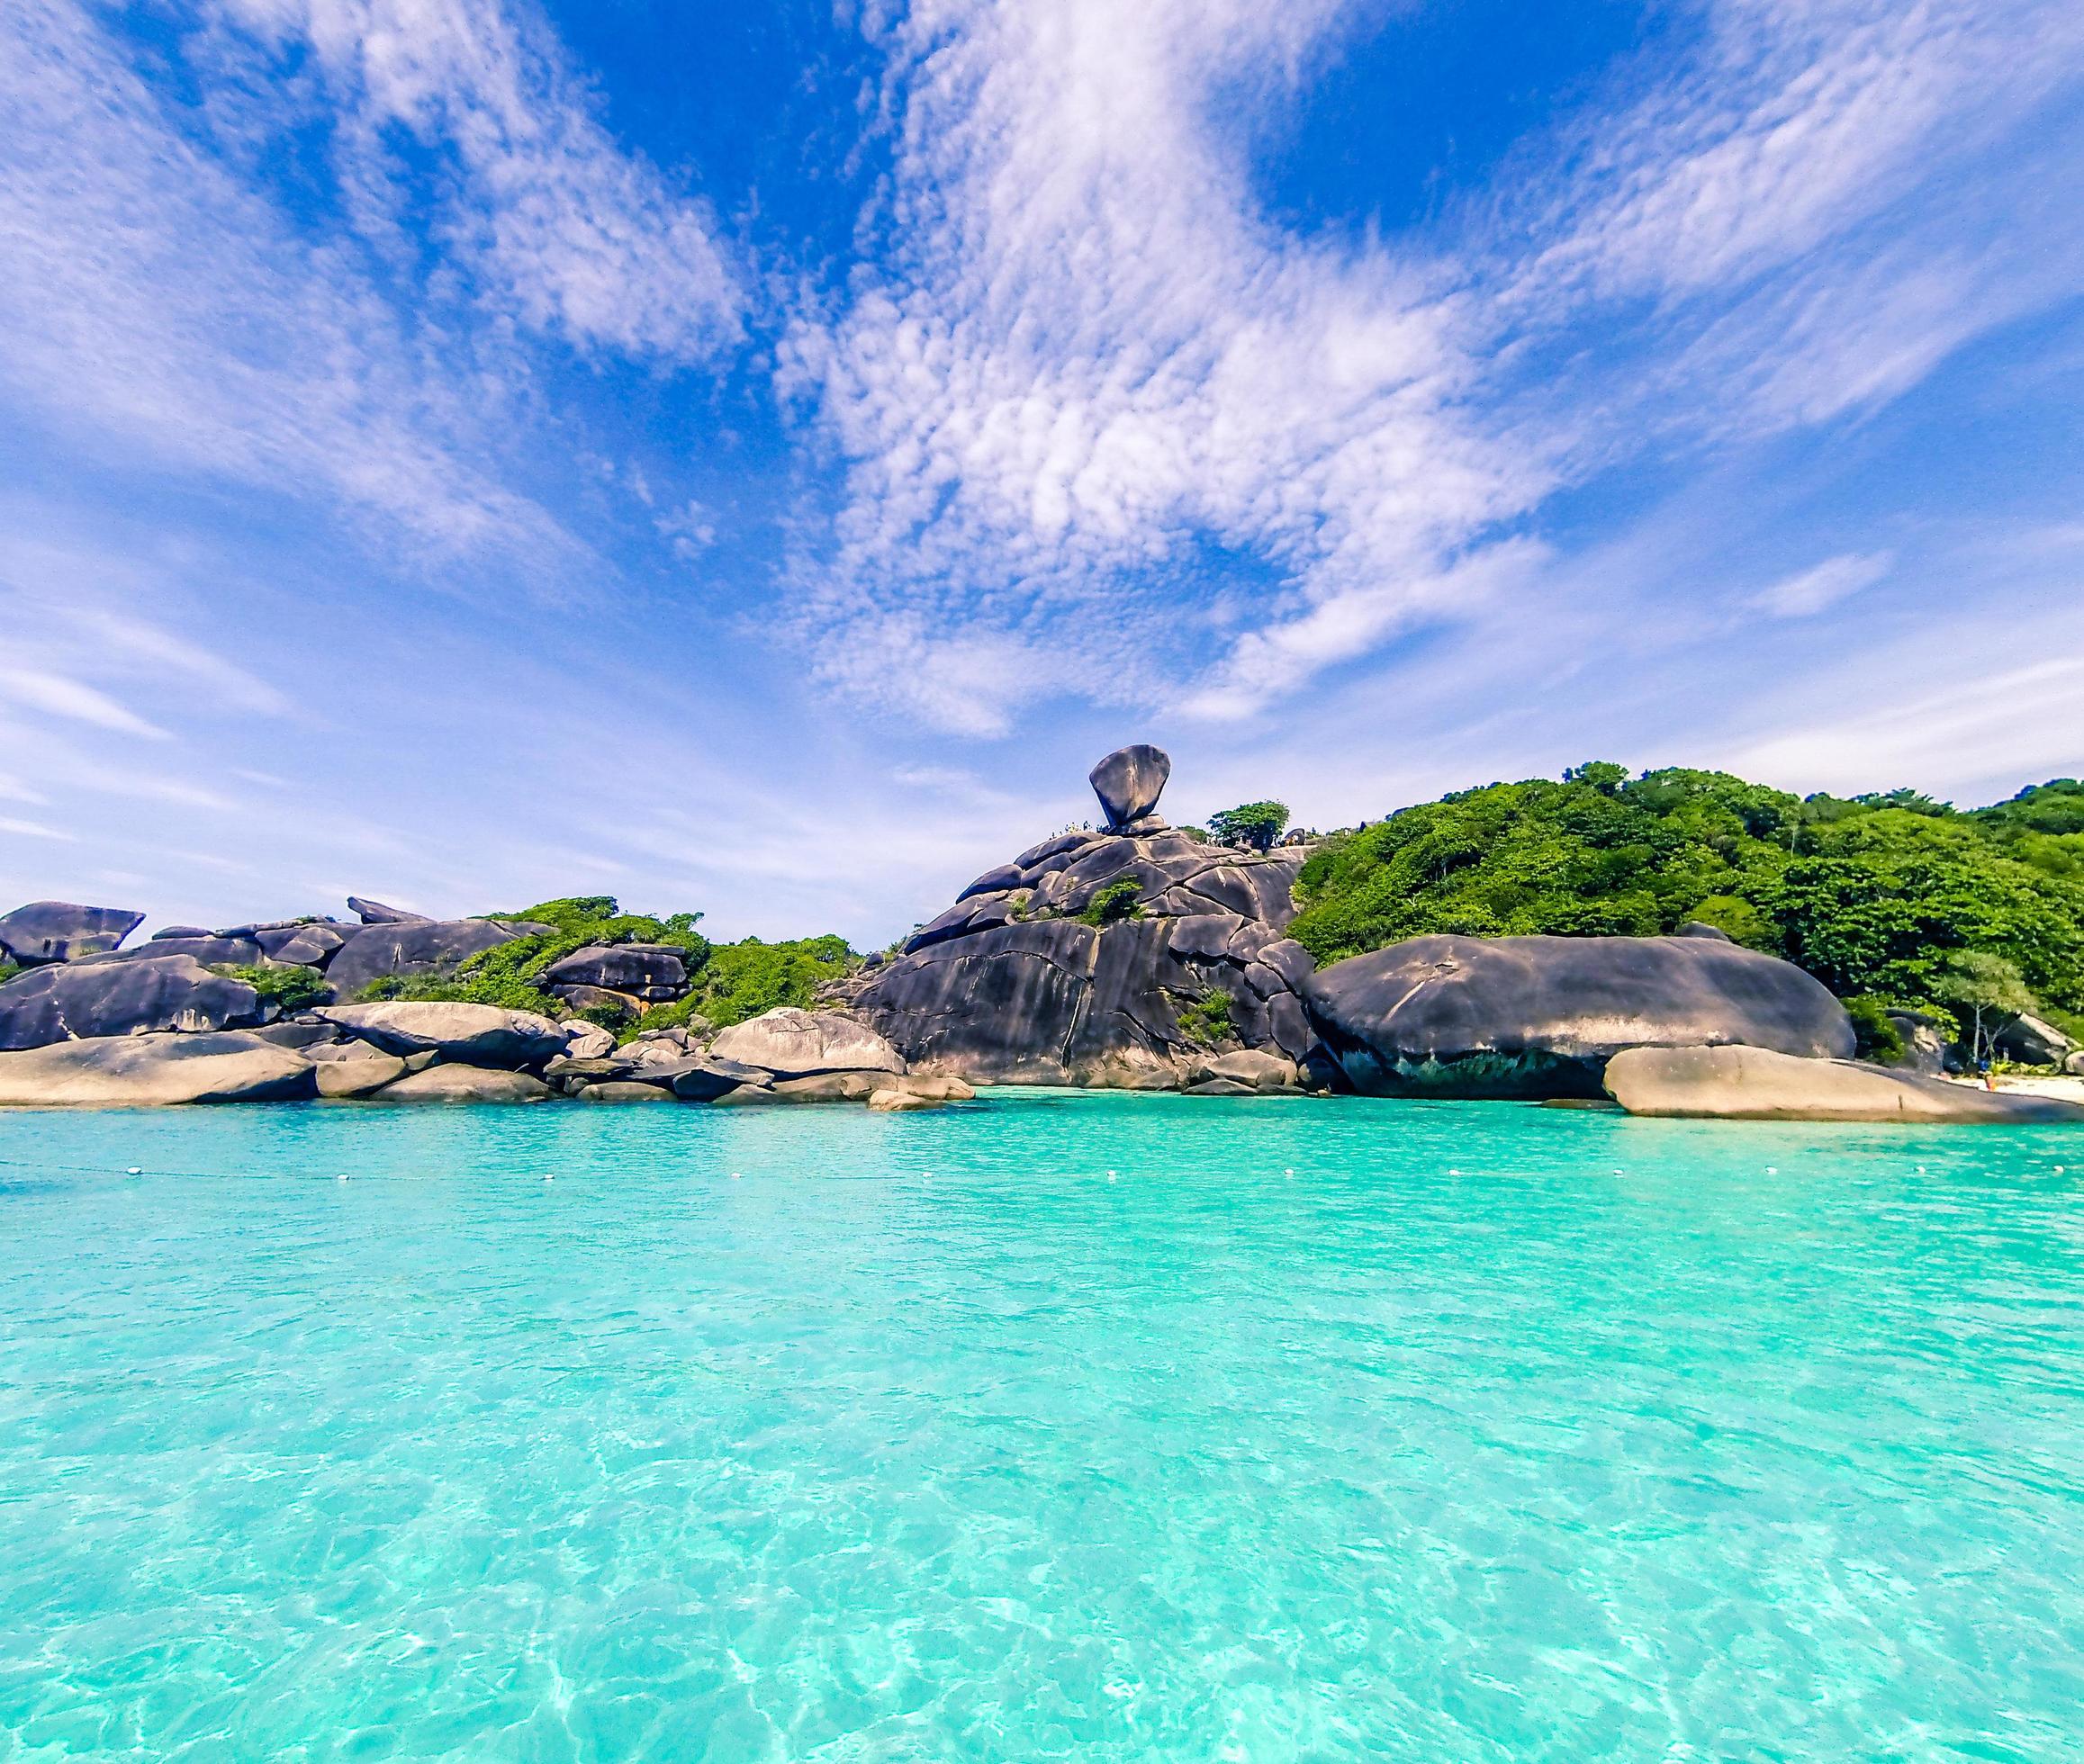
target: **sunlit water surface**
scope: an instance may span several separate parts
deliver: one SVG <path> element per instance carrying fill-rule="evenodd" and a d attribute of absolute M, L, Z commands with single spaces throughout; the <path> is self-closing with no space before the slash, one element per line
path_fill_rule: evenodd
<path fill-rule="evenodd" d="M 957 1112 L 268 1108 L 0 1120 L 0 1759 L 1417 1760 L 2084 1758 L 2084 1134 L 2063 1129 L 1917 1131 L 1664 1123 L 1517 1106 L 1001 1094 Z"/>

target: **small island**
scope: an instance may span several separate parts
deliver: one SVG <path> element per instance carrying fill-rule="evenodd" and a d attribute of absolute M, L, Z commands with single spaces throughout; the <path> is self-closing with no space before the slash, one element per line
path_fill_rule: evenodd
<path fill-rule="evenodd" d="M 1147 743 L 1111 752 L 1090 773 L 1100 822 L 1057 832 L 975 879 L 951 905 L 889 949 L 861 957 L 835 937 L 713 946 L 695 914 L 628 914 L 609 896 L 575 896 L 449 921 L 353 896 L 353 921 L 312 916 L 213 929 L 173 925 L 130 945 L 140 912 L 40 901 L 0 917 L 0 1104 L 28 1108 L 249 1102 L 693 1103 L 712 1106 L 853 1102 L 887 1113 L 943 1107 L 1001 1084 L 1178 1092 L 1195 1096 L 1367 1095 L 1616 1104 L 1632 1113 L 1736 1119 L 1980 1122 L 2084 1120 L 2084 785 L 2060 779 L 1967 814 L 1912 793 L 1800 799 L 1716 772 L 1583 765 L 1557 780 L 1486 786 L 1327 835 L 1289 831 L 1278 802 L 1245 804 L 1201 828 L 1170 826 L 1159 811 L 1171 760 Z M 2018 1088 L 1958 1081 L 1997 1065 L 2034 1075 Z"/>

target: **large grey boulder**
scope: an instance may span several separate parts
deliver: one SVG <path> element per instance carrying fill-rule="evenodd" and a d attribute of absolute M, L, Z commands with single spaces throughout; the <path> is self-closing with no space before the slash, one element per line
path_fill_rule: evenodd
<path fill-rule="evenodd" d="M 710 1048 L 711 1058 L 763 1070 L 780 1076 L 806 1076 L 819 1073 L 853 1070 L 903 1073 L 907 1062 L 885 1038 L 860 1020 L 839 1013 L 780 1007 L 719 1031 Z"/>
<path fill-rule="evenodd" d="M 549 1086 L 524 1072 L 457 1065 L 437 1065 L 410 1075 L 373 1094 L 375 1100 L 389 1102 L 465 1103 L 514 1103 L 544 1102 L 554 1094 Z"/>
<path fill-rule="evenodd" d="M 65 1041 L 23 1051 L 0 1052 L 0 1107 L 133 1107 L 309 1098 L 318 1094 L 314 1066 L 298 1053 L 239 1032 L 124 1035 Z"/>
<path fill-rule="evenodd" d="M 349 1003 L 372 982 L 392 976 L 438 976 L 450 973 L 466 958 L 513 940 L 513 931 L 488 920 L 416 921 L 375 922 L 354 931 L 323 970 L 338 1000 Z"/>
<path fill-rule="evenodd" d="M 288 925 L 257 928 L 253 935 L 267 958 L 280 964 L 307 966 L 322 969 L 359 929 L 326 921 L 315 921 Z"/>
<path fill-rule="evenodd" d="M 74 958 L 84 966 L 186 956 L 207 967 L 224 966 L 256 967 L 266 960 L 262 946 L 251 938 L 211 933 L 189 938 L 154 938 L 140 945 Z"/>
<path fill-rule="evenodd" d="M 1171 763 L 1168 755 L 1152 744 L 1140 743 L 1116 750 L 1095 765 L 1088 777 L 1104 813 L 1107 831 L 1118 832 L 1151 816 L 1169 776 Z"/>
<path fill-rule="evenodd" d="M 1625 1048 L 1743 1044 L 1803 1058 L 1851 1058 L 1854 1035 L 1844 1009 L 1820 984 L 1795 966 L 1739 946 L 1709 939 L 1425 936 L 1335 964 L 1307 979 L 1301 994 L 1313 1024 L 1354 1087 L 1364 1093 L 1537 1097 L 1598 1095 L 1606 1062 Z"/>
<path fill-rule="evenodd" d="M 1995 1039 L 1997 1050 L 2000 1058 L 2029 1065 L 2059 1066 L 2077 1044 L 2063 1030 L 2034 1015 L 2025 1014 L 2014 1018 L 1998 1031 Z"/>
<path fill-rule="evenodd" d="M 0 951 L 20 966 L 61 962 L 113 950 L 142 922 L 145 914 L 123 909 L 90 906 L 54 901 L 40 901 L 24 905 L 0 916 Z"/>
<path fill-rule="evenodd" d="M 645 1080 L 662 1073 L 675 1095 L 690 1102 L 714 1102 L 743 1091 L 769 1092 L 773 1086 L 772 1074 L 764 1069 L 710 1055 L 699 1055 L 683 1059 L 667 1067 L 651 1068 L 640 1074 Z"/>
<path fill-rule="evenodd" d="M 445 1060 L 487 1067 L 519 1067 L 541 1065 L 564 1051 L 569 1037 L 559 1025 L 537 1013 L 480 1004 L 410 1001 L 325 1006 L 315 1014 L 353 1035 L 396 1056 L 432 1051 Z"/>
<path fill-rule="evenodd" d="M 687 990 L 686 952 L 675 946 L 634 943 L 587 946 L 563 957 L 544 969 L 539 980 L 544 990 L 561 994 L 572 988 L 604 989 L 652 1003 L 680 998 Z"/>
<path fill-rule="evenodd" d="M 2013 1124 L 2041 1122 L 2084 1123 L 2084 1105 L 2047 1097 L 2006 1093 L 1845 1060 L 1805 1058 L 1753 1047 L 1638 1047 L 1617 1053 L 1605 1068 L 1605 1088 L 1630 1114 L 1703 1119 L 1863 1122 Z"/>
<path fill-rule="evenodd" d="M 96 961 L 34 967 L 0 986 L 0 1049 L 31 1048 L 75 1039 L 96 1039 L 158 1030 L 203 1031 L 255 1027 L 268 1014 L 252 986 L 212 973 L 187 956 L 171 955 L 118 961 Z"/>

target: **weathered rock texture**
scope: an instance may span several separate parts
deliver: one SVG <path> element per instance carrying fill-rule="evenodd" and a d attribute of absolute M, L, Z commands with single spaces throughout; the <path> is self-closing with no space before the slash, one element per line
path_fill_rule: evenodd
<path fill-rule="evenodd" d="M 1982 1123 L 2084 1122 L 2084 1106 L 2048 1097 L 2007 1094 L 1845 1060 L 1802 1058 L 1753 1047 L 1637 1048 L 1616 1054 L 1606 1068 L 1606 1088 L 1630 1114 L 1712 1119 L 1922 1123 Z"/>
<path fill-rule="evenodd" d="M 490 1067 L 519 1067 L 541 1064 L 565 1051 L 567 1033 L 550 1020 L 532 1012 L 469 1003 L 399 1001 L 327 1007 L 317 1013 L 321 1019 L 395 1056 L 433 1051 L 444 1059 Z"/>
<path fill-rule="evenodd" d="M 207 1031 L 257 1026 L 267 1014 L 254 989 L 239 981 L 211 973 L 189 956 L 155 954 L 136 959 L 67 962 L 32 968 L 0 986 L 0 1049 L 28 1049 L 72 1040 L 131 1035 L 154 1030 Z"/>
<path fill-rule="evenodd" d="M 1469 938 L 1428 935 L 1343 961 L 1310 976 L 1302 988 L 1311 1020 L 1355 1088 L 1372 1094 L 1421 1094 L 1502 1097 L 1597 1096 L 1608 1061 L 1623 1048 L 1743 1044 L 1809 1058 L 1849 1058 L 1855 1048 L 1853 1030 L 1843 1008 L 1819 983 L 1791 964 L 1719 940 L 1694 938 Z"/>
<path fill-rule="evenodd" d="M 323 970 L 338 1000 L 349 1003 L 368 984 L 386 976 L 447 974 L 468 957 L 510 940 L 516 933 L 500 923 L 480 919 L 443 922 L 421 920 L 373 923 L 355 930 Z"/>
<path fill-rule="evenodd" d="M 375 1093 L 375 1100 L 389 1102 L 532 1102 L 546 1100 L 554 1094 L 542 1081 L 524 1072 L 485 1068 L 465 1065 L 437 1065 L 400 1079 Z"/>
<path fill-rule="evenodd" d="M 297 1053 L 251 1035 L 231 1033 L 145 1034 L 61 1042 L 24 1051 L 0 1052 L 0 1106 L 75 1106 L 131 1107 L 308 1098 L 318 1094 L 314 1065 Z"/>
<path fill-rule="evenodd" d="M 1063 832 L 976 879 L 951 909 L 916 932 L 899 955 L 849 987 L 851 1007 L 886 1038 L 914 1068 L 987 1082 L 1177 1088 L 1192 1058 L 1252 1047 L 1295 1063 L 1307 1058 L 1315 1041 L 1295 989 L 1313 967 L 1307 952 L 1281 933 L 1295 914 L 1291 890 L 1307 849 L 1258 854 L 1204 843 L 1163 828 L 1148 833 Z M 1110 815 L 1147 822 L 1169 764 L 1156 749 L 1127 749 L 1096 768 L 1095 784 Z M 1133 914 L 1100 925 L 1080 921 L 1102 890 L 1133 885 Z"/>
<path fill-rule="evenodd" d="M 1106 831 L 1115 832 L 1136 830 L 1138 824 L 1152 815 L 1170 772 L 1169 756 L 1150 744 L 1135 744 L 1112 752 L 1096 765 L 1088 778 L 1101 805 Z"/>
<path fill-rule="evenodd" d="M 7 958 L 23 966 L 61 962 L 115 950 L 146 915 L 127 910 L 45 901 L 29 904 L 0 916 L 0 949 Z"/>
<path fill-rule="evenodd" d="M 686 992 L 688 982 L 683 951 L 670 946 L 632 942 L 610 946 L 590 946 L 580 949 L 547 966 L 540 978 L 544 990 L 561 995 L 574 989 L 611 991 L 647 1003 L 676 999 Z"/>
<path fill-rule="evenodd" d="M 780 1007 L 720 1031 L 710 1047 L 711 1058 L 763 1069 L 780 1077 L 803 1077 L 823 1073 L 851 1071 L 904 1072 L 907 1064 L 891 1044 L 863 1022 L 841 1013 Z"/>

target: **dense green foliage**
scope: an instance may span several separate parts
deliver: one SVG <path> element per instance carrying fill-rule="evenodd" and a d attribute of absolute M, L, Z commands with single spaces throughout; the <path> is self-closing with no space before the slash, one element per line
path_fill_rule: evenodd
<path fill-rule="evenodd" d="M 1188 1041 L 1198 1045 L 1213 1047 L 1237 1035 L 1231 997 L 1220 992 L 1213 992 L 1206 996 L 1177 1010 L 1175 1016 Z"/>
<path fill-rule="evenodd" d="M 1099 887 L 1091 896 L 1085 910 L 1078 915 L 1081 922 L 1089 925 L 1103 927 L 1138 916 L 1141 909 L 1141 887 L 1135 879 L 1125 878 Z"/>
<path fill-rule="evenodd" d="M 1659 934 L 1702 919 L 1746 944 L 1792 958 L 1843 996 L 1945 1010 L 1951 953 L 1979 950 L 2013 963 L 2034 999 L 2061 1013 L 2084 1011 L 2084 788 L 2069 779 L 2031 788 L 2007 803 L 1966 814 L 1913 793 L 1803 799 L 1717 772 L 1669 768 L 1631 778 L 1624 768 L 1603 762 L 1574 769 L 1564 779 L 1488 785 L 1404 810 L 1358 832 L 1330 839 L 1302 869 L 1297 896 L 1305 907 L 1292 932 L 1322 963 L 1421 934 Z"/>
<path fill-rule="evenodd" d="M 646 1010 L 638 1017 L 606 1007 L 577 1012 L 621 1030 L 683 1025 L 699 1017 L 721 1028 L 780 1005 L 808 1005 L 819 986 L 851 971 L 858 960 L 844 940 L 835 934 L 770 944 L 751 937 L 736 944 L 713 945 L 693 929 L 700 915 L 684 913 L 663 918 L 623 913 L 611 896 L 566 898 L 542 903 L 519 913 L 487 914 L 499 920 L 549 925 L 548 932 L 531 932 L 465 959 L 453 976 L 384 978 L 364 989 L 360 997 L 479 1002 L 562 1018 L 573 1013 L 559 1000 L 539 990 L 540 976 L 551 964 L 581 947 L 633 941 L 672 946 L 682 951 L 691 986 L 684 999 Z"/>
<path fill-rule="evenodd" d="M 23 971 L 20 965 L 0 958 L 0 985 L 4 985 Z"/>
<path fill-rule="evenodd" d="M 644 1025 L 649 1027 L 683 1023 L 699 1014 L 720 1029 L 780 1006 L 808 1007 L 818 987 L 853 970 L 858 959 L 844 940 L 835 934 L 770 943 L 753 937 L 735 944 L 717 946 L 695 977 L 687 999 L 645 1014 Z"/>
<path fill-rule="evenodd" d="M 216 965 L 212 971 L 251 986 L 264 1003 L 275 1003 L 286 1013 L 331 1001 L 332 990 L 317 971 L 302 966 L 251 967 Z"/>
<path fill-rule="evenodd" d="M 1246 804 L 1211 814 L 1206 828 L 1216 842 L 1266 851 L 1287 825 L 1290 812 L 1286 805 L 1271 800 Z"/>

